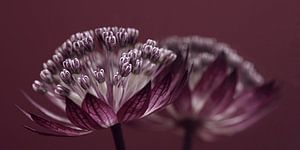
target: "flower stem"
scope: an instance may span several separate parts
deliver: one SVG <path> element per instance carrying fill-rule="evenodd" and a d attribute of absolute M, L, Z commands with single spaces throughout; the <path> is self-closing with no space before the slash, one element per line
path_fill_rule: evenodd
<path fill-rule="evenodd" d="M 118 123 L 111 127 L 111 130 L 113 137 L 116 149 L 117 150 L 125 150 L 125 145 L 124 141 L 123 136 L 121 125 L 121 124 Z"/>
<path fill-rule="evenodd" d="M 190 121 L 186 122 L 185 121 L 184 130 L 183 145 L 182 149 L 185 150 L 191 150 L 192 148 L 192 143 L 195 130 L 196 127 L 195 126 L 193 122 L 188 122 Z"/>

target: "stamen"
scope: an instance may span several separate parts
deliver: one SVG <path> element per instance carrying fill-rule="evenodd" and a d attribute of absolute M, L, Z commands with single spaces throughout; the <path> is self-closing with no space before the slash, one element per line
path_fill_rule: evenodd
<path fill-rule="evenodd" d="M 157 42 L 151 39 L 148 39 L 145 44 L 148 45 L 150 45 L 154 47 L 157 46 Z"/>
<path fill-rule="evenodd" d="M 79 59 L 78 58 L 74 58 L 72 61 L 72 65 L 73 69 L 76 69 L 74 70 L 79 69 L 80 69 L 81 65 Z"/>
<path fill-rule="evenodd" d="M 90 37 L 94 37 L 94 35 L 93 30 L 88 30 L 90 31 L 79 32 L 72 35 L 71 36 L 70 38 L 71 42 L 75 42 L 76 41 L 81 40 L 90 36 Z"/>
<path fill-rule="evenodd" d="M 161 54 L 159 62 L 166 64 L 168 64 L 172 62 L 176 59 L 177 55 L 175 54 L 171 51 L 166 49 L 161 48 L 160 51 L 161 52 L 160 56 Z"/>
<path fill-rule="evenodd" d="M 94 48 L 95 50 L 95 46 L 94 41 L 92 36 L 89 36 L 87 37 L 82 40 L 86 51 L 89 52 L 93 50 Z"/>
<path fill-rule="evenodd" d="M 130 57 L 128 57 L 127 53 L 122 53 L 122 57 L 121 55 L 119 62 L 120 67 L 121 65 L 130 61 Z"/>
<path fill-rule="evenodd" d="M 142 57 L 145 58 L 145 59 L 150 57 L 150 52 L 153 48 L 153 46 L 145 44 L 143 44 L 140 48 L 140 49 L 142 53 Z"/>
<path fill-rule="evenodd" d="M 142 52 L 142 56 L 144 59 L 148 59 L 152 62 L 157 63 L 159 60 L 161 56 L 161 53 L 162 49 L 160 49 L 157 47 L 156 46 L 156 42 L 154 40 L 148 39 L 147 42 L 140 47 L 140 51 Z"/>
<path fill-rule="evenodd" d="M 56 94 L 60 96 L 65 97 L 69 96 L 70 92 L 71 91 L 67 88 L 59 84 L 58 84 L 55 89 L 54 91 L 55 93 Z"/>
<path fill-rule="evenodd" d="M 113 33 L 112 32 L 108 32 L 111 33 L 109 35 L 105 37 L 105 43 L 107 50 L 111 50 L 110 51 L 114 48 L 115 48 L 117 44 L 117 40 L 115 36 L 111 34 Z"/>
<path fill-rule="evenodd" d="M 130 73 L 132 69 L 132 65 L 128 62 L 127 62 L 123 64 L 122 65 L 119 71 L 121 76 L 123 77 L 127 77 Z"/>
<path fill-rule="evenodd" d="M 43 68 L 49 70 L 52 74 L 56 74 L 58 71 L 58 69 L 56 65 L 52 60 L 48 60 L 47 62 L 43 63 Z"/>
<path fill-rule="evenodd" d="M 95 78 L 99 83 L 103 83 L 105 80 L 105 74 L 104 69 L 100 69 L 99 71 L 94 71 L 93 73 Z"/>
<path fill-rule="evenodd" d="M 88 76 L 86 75 L 80 75 L 82 76 L 78 77 L 78 81 L 81 87 L 86 90 L 91 86 L 90 80 Z"/>
<path fill-rule="evenodd" d="M 159 60 L 160 56 L 160 52 L 161 50 L 157 47 L 156 46 L 156 41 L 149 39 L 140 47 L 139 46 L 139 50 L 143 53 L 141 54 L 144 59 L 148 59 L 153 62 L 157 62 Z"/>
<path fill-rule="evenodd" d="M 60 73 L 60 77 L 64 83 L 68 84 L 68 85 L 72 83 L 73 81 L 71 73 L 66 69 L 63 69 Z"/>
<path fill-rule="evenodd" d="M 137 49 L 132 49 L 134 50 L 130 50 L 127 54 L 128 58 L 129 56 L 131 66 L 132 66 L 131 72 L 135 74 L 137 74 L 141 72 L 142 64 L 143 64 L 142 61 L 143 63 L 141 56 L 142 58 L 142 51 Z"/>
<path fill-rule="evenodd" d="M 87 53 L 87 52 L 91 52 L 95 47 L 94 41 L 92 36 L 89 36 L 85 37 L 80 38 L 82 39 L 78 39 L 78 40 L 73 42 L 73 48 L 77 55 L 77 56 L 81 56 Z"/>
<path fill-rule="evenodd" d="M 47 83 L 52 83 L 53 82 L 53 78 L 51 72 L 47 69 L 43 69 L 40 73 L 40 75 L 41 79 Z"/>
<path fill-rule="evenodd" d="M 160 53 L 161 53 L 159 48 L 155 47 L 153 47 L 150 52 L 150 57 L 149 58 L 151 62 L 157 63 L 160 58 Z"/>
<path fill-rule="evenodd" d="M 67 69 L 71 69 L 71 65 L 72 63 L 71 59 L 67 58 L 69 59 L 66 59 L 63 63 L 63 67 Z"/>
<path fill-rule="evenodd" d="M 112 83 L 114 84 L 112 85 L 119 86 L 120 86 L 121 81 L 122 77 L 119 73 L 120 72 L 116 72 L 113 77 Z"/>
<path fill-rule="evenodd" d="M 143 71 L 145 75 L 149 75 L 148 76 L 152 75 L 156 68 L 156 65 L 152 63 L 148 64 L 145 68 L 142 69 L 145 71 Z"/>
<path fill-rule="evenodd" d="M 60 52 L 57 52 L 56 54 L 52 56 L 52 58 L 55 64 L 59 65 L 63 62 L 64 58 Z"/>
<path fill-rule="evenodd" d="M 132 69 L 132 73 L 137 74 L 139 74 L 141 72 L 143 63 L 142 60 L 143 59 L 138 59 L 134 62 L 136 63 L 133 63 Z"/>
<path fill-rule="evenodd" d="M 127 53 L 123 53 L 121 57 L 120 56 L 119 65 L 119 74 L 123 77 L 125 77 L 129 75 L 132 69 L 132 65 L 130 63 L 130 56 L 129 58 Z"/>
<path fill-rule="evenodd" d="M 139 35 L 139 31 L 137 29 L 131 28 L 127 28 L 128 38 L 127 39 L 127 43 L 132 45 L 136 43 L 137 41 L 137 39 Z"/>
<path fill-rule="evenodd" d="M 84 43 L 82 40 L 78 40 L 78 41 L 73 42 L 73 48 L 77 55 L 80 56 L 84 55 L 85 54 L 85 50 Z"/>
<path fill-rule="evenodd" d="M 71 40 L 68 39 L 67 41 L 62 44 L 63 45 L 56 50 L 59 52 L 66 58 L 70 57 L 72 55 L 73 51 L 72 48 L 73 50 L 73 45 L 71 41 Z"/>
<path fill-rule="evenodd" d="M 126 42 L 128 41 L 126 41 L 128 38 L 128 33 L 124 31 L 126 30 L 123 28 L 121 28 L 120 31 L 116 32 L 117 41 L 120 45 L 122 47 L 126 46 Z"/>
<path fill-rule="evenodd" d="M 79 73 L 81 70 L 81 64 L 78 58 L 73 58 L 75 59 L 66 59 L 63 63 L 63 67 L 67 69 L 72 73 Z"/>
<path fill-rule="evenodd" d="M 137 42 L 138 34 L 139 34 L 138 30 L 131 28 L 126 28 L 128 29 L 123 28 L 113 27 L 102 27 L 104 28 L 99 28 L 95 29 L 95 33 L 98 39 L 100 44 L 107 50 L 111 51 L 117 48 L 122 48 L 127 46 L 128 45 L 133 45 Z"/>
<path fill-rule="evenodd" d="M 141 58 L 142 52 L 141 51 L 137 49 L 132 49 L 134 50 L 130 50 L 127 54 L 131 61 L 133 61 L 133 62 L 137 59 Z"/>
<path fill-rule="evenodd" d="M 39 93 L 43 94 L 47 92 L 47 90 L 44 84 L 41 82 L 37 80 L 35 80 L 32 85 L 33 90 Z"/>
<path fill-rule="evenodd" d="M 148 39 L 146 43 L 141 46 L 139 46 L 139 50 L 142 52 L 141 57 L 145 59 L 149 59 L 151 62 L 156 64 L 159 63 L 161 64 L 162 63 L 168 64 L 176 59 L 176 54 L 169 50 L 163 48 L 159 48 L 155 46 L 157 45 L 156 41 L 149 39 Z"/>

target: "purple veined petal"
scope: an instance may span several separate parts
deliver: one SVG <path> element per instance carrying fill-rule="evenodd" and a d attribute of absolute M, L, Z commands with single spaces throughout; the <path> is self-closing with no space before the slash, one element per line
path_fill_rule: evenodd
<path fill-rule="evenodd" d="M 146 86 L 130 98 L 129 100 L 124 103 L 120 109 L 117 114 L 119 120 L 123 122 L 126 122 L 131 120 L 140 118 L 145 112 L 147 109 L 150 101 L 151 93 L 151 82 L 149 82 Z"/>
<path fill-rule="evenodd" d="M 182 114 L 189 114 L 193 112 L 191 100 L 191 91 L 187 83 L 183 88 L 183 90 L 179 97 L 177 98 L 175 98 L 173 105 L 175 110 L 179 113 Z"/>
<path fill-rule="evenodd" d="M 151 93 L 151 95 L 149 105 L 147 110 L 143 117 L 147 115 L 148 115 L 161 107 L 165 102 L 166 105 L 166 100 L 167 102 L 170 97 L 171 96 L 168 96 L 169 89 L 172 79 L 172 74 L 168 74 L 161 82 L 161 83 L 156 84 L 152 89 L 150 93 Z"/>
<path fill-rule="evenodd" d="M 224 118 L 231 118 L 237 116 L 242 115 L 246 113 L 250 114 L 256 111 L 258 111 L 262 109 L 265 109 L 269 107 L 273 107 L 276 101 L 276 99 L 274 98 L 277 93 L 278 89 L 276 83 L 275 85 L 275 81 L 271 81 L 269 82 L 264 84 L 258 87 L 244 93 L 235 99 L 235 101 L 231 106 L 227 108 L 226 117 Z"/>
<path fill-rule="evenodd" d="M 151 91 L 151 97 L 149 105 L 147 110 L 144 116 L 148 115 L 153 112 L 164 107 L 165 106 L 169 104 L 178 96 L 186 83 L 188 76 L 189 72 L 186 68 L 187 58 L 187 56 L 183 62 L 177 63 L 173 63 L 177 65 L 173 66 L 173 70 L 170 70 L 164 77 L 161 81 L 156 83 L 156 84 Z"/>
<path fill-rule="evenodd" d="M 23 91 L 21 91 L 22 93 L 29 102 L 43 113 L 49 117 L 57 121 L 69 124 L 71 124 L 71 123 L 67 118 L 54 113 L 50 111 L 44 107 L 39 104 L 34 100 L 27 94 Z"/>
<path fill-rule="evenodd" d="M 227 66 L 226 55 L 223 53 L 221 53 L 212 64 L 211 63 L 203 74 L 199 82 L 196 86 L 194 90 L 197 94 L 198 95 L 206 94 L 212 90 L 222 82 L 226 75 Z"/>
<path fill-rule="evenodd" d="M 166 76 L 165 80 L 160 84 L 159 84 L 152 89 L 151 94 L 150 102 L 147 110 L 144 116 L 151 114 L 153 112 L 165 107 L 167 105 L 173 102 L 175 98 L 177 98 L 181 92 L 182 89 L 184 89 L 180 86 L 184 86 L 187 80 L 188 73 L 186 70 L 181 77 L 182 78 L 174 80 L 171 76 Z M 171 81 L 171 79 L 173 83 L 177 83 L 174 85 L 171 85 Z"/>
<path fill-rule="evenodd" d="M 16 106 L 21 112 L 31 120 L 41 126 L 45 128 L 53 131 L 60 134 L 68 136 L 78 136 L 86 134 L 90 132 L 91 131 L 86 130 L 76 129 L 72 127 L 67 126 L 63 124 L 51 121 L 43 118 L 37 115 L 30 113 L 27 112 L 21 108 L 17 106 Z"/>
<path fill-rule="evenodd" d="M 160 111 L 156 113 L 167 118 L 172 118 L 173 120 L 177 120 L 181 117 L 187 114 L 188 115 L 193 111 L 191 103 L 191 92 L 187 84 L 187 80 L 189 75 L 189 72 L 186 70 L 185 72 L 178 81 L 173 81 L 177 83 L 177 85 L 175 85 L 173 89 L 169 89 L 169 92 L 167 97 L 165 97 L 164 103 L 159 107 L 153 110 L 155 110 L 160 109 L 171 103 L 175 104 L 167 106 L 165 109 L 161 110 L 158 110 Z M 181 92 L 185 90 L 186 93 Z M 177 99 L 177 103 L 176 101 Z"/>
<path fill-rule="evenodd" d="M 172 82 L 168 89 L 168 91 L 167 96 L 163 97 L 159 97 L 162 99 L 163 103 L 162 103 L 153 110 L 151 111 L 154 111 L 162 108 L 169 104 L 170 104 L 182 94 L 182 91 L 186 88 L 184 87 L 189 88 L 187 84 L 188 77 L 190 72 L 187 70 L 185 70 L 185 65 L 184 65 L 180 68 L 184 70 L 182 70 L 177 74 L 175 76 L 172 80 Z M 171 116 L 170 117 L 176 118 L 176 117 L 174 113 L 176 112 L 176 108 L 174 107 L 168 107 L 164 110 L 168 111 Z M 188 103 L 185 103 L 186 105 L 191 104 L 191 99 L 187 99 Z M 193 111 L 191 108 L 189 111 Z M 159 112 L 164 112 L 165 111 L 161 111 Z M 187 98 L 189 97 L 184 97 Z M 174 104 L 173 106 L 175 106 Z M 161 114 L 163 113 L 159 113 Z"/>
<path fill-rule="evenodd" d="M 271 109 L 275 107 L 277 103 L 276 103 L 278 99 L 275 98 L 279 89 L 278 88 L 275 82 L 276 81 L 271 81 L 267 83 L 266 83 L 261 86 L 257 88 L 256 88 L 254 96 L 252 100 L 250 99 L 247 105 L 249 105 L 247 108 L 244 104 L 244 107 L 245 113 L 249 113 L 250 114 L 262 111 Z M 249 106 L 249 110 L 248 108 Z M 251 106 L 253 107 L 250 107 Z"/>
<path fill-rule="evenodd" d="M 48 136 L 63 137 L 71 137 L 82 136 L 90 133 L 93 131 L 89 131 L 71 134 L 57 133 L 52 133 L 40 131 L 28 126 L 25 126 L 23 127 L 30 131 L 41 135 Z"/>
<path fill-rule="evenodd" d="M 184 72 L 183 74 L 179 75 L 178 74 L 178 78 L 175 78 L 173 82 L 174 84 L 170 86 L 169 91 L 169 98 L 167 102 L 165 103 L 168 104 L 172 103 L 175 99 L 179 97 L 179 96 L 183 90 L 185 86 L 186 84 L 187 86 L 188 75 L 189 77 L 189 71 L 187 70 L 182 71 Z"/>
<path fill-rule="evenodd" d="M 156 84 L 151 91 L 151 96 L 149 104 L 147 111 L 145 115 L 147 114 L 147 115 L 151 113 L 157 109 L 162 103 L 166 103 L 164 101 L 167 99 L 168 89 L 171 83 L 172 79 L 171 74 L 170 74 L 166 76 L 161 83 Z"/>
<path fill-rule="evenodd" d="M 273 80 L 264 84 L 258 88 L 257 89 L 255 93 L 260 109 L 262 107 L 267 107 L 275 103 L 277 99 L 275 98 L 278 93 L 279 90 L 276 81 Z"/>
<path fill-rule="evenodd" d="M 267 108 L 269 109 L 264 109 L 253 112 L 250 114 L 251 113 L 246 113 L 239 116 L 235 116 L 234 118 L 230 118 L 226 120 L 221 120 L 223 121 L 216 122 L 215 130 L 214 131 L 216 134 L 231 135 L 241 131 L 249 127 L 258 121 L 262 118 L 269 113 L 272 108 L 272 107 Z"/>
<path fill-rule="evenodd" d="M 104 128 L 106 128 L 118 123 L 118 120 L 116 115 L 112 108 L 107 103 L 106 104 L 104 100 L 98 99 L 92 95 L 91 94 L 87 94 L 82 104 L 82 109 L 90 115 L 97 123 L 99 125 Z"/>
<path fill-rule="evenodd" d="M 233 70 L 230 75 L 228 75 L 218 87 L 211 93 L 210 97 L 206 102 L 204 105 L 204 106 L 200 112 L 200 116 L 205 117 L 205 116 L 209 117 L 210 115 L 218 113 L 223 111 L 232 103 L 234 94 L 235 94 L 236 84 L 237 86 L 238 77 L 237 70 Z"/>
<path fill-rule="evenodd" d="M 68 98 L 66 98 L 66 114 L 69 120 L 75 125 L 83 129 L 95 129 L 101 127 L 94 121 L 89 114 L 82 109 L 76 104 L 71 100 Z"/>

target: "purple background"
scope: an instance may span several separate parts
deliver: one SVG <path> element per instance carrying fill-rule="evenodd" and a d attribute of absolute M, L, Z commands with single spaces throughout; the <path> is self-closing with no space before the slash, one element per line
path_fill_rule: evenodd
<path fill-rule="evenodd" d="M 98 150 L 113 149 L 113 144 L 109 130 L 102 130 L 87 136 L 76 138 L 57 138 L 40 136 L 32 133 L 22 128 L 22 124 L 31 124 L 13 105 L 17 104 L 29 110 L 36 112 L 29 104 L 19 90 L 24 90 L 42 103 L 46 102 L 45 98 L 31 91 L 31 82 L 38 77 L 42 62 L 51 56 L 54 49 L 73 33 L 97 27 L 111 25 L 135 27 L 140 29 L 141 40 L 148 38 L 161 39 L 169 35 L 185 35 L 198 34 L 204 36 L 216 37 L 220 41 L 229 43 L 242 55 L 255 63 L 258 69 L 267 79 L 275 78 L 281 81 L 284 85 L 282 92 L 280 106 L 270 115 L 244 132 L 229 138 L 225 138 L 213 143 L 205 143 L 195 140 L 194 149 L 207 150 L 295 150 L 300 149 L 300 113 L 299 108 L 300 100 L 299 96 L 300 80 L 300 12 L 298 0 L 229 0 L 225 1 L 209 0 L 164 1 L 147 1 L 137 0 L 133 2 L 117 1 L 119 2 L 97 0 L 89 1 L 70 1 L 12 0 L 8 1 L 2 1 L 0 6 L 1 30 L 1 87 L 0 115 L 1 119 L 0 150 L 39 150 L 85 149 Z M 180 149 L 180 137 L 170 133 L 163 133 L 147 131 L 143 132 L 126 128 L 125 133 L 128 149 L 136 150 L 145 149 L 155 149 L 159 150 L 172 149 L 176 150 Z"/>

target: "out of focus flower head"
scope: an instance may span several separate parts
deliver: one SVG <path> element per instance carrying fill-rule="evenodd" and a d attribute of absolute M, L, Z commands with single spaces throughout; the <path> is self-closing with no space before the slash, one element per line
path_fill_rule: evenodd
<path fill-rule="evenodd" d="M 20 108 L 30 119 L 39 125 L 53 131 L 54 132 L 45 132 L 26 126 L 30 130 L 44 135 L 67 136 L 77 136 L 86 134 L 98 129 L 111 127 L 116 124 L 122 123 L 141 118 L 151 113 L 164 107 L 174 99 L 173 93 L 178 93 L 180 89 L 180 85 L 186 81 L 187 73 L 182 60 L 172 51 L 162 48 L 157 47 L 156 41 L 150 40 L 143 44 L 138 42 L 139 31 L 132 28 L 105 27 L 78 33 L 73 35 L 62 44 L 55 52 L 51 59 L 47 60 L 43 65 L 43 69 L 40 73 L 41 80 L 35 80 L 32 86 L 35 91 L 48 97 L 48 99 L 65 112 L 65 116 L 56 114 L 36 102 L 26 95 L 30 102 L 49 118 L 46 118 L 27 112 Z M 172 70 L 175 64 L 180 69 Z"/>
<path fill-rule="evenodd" d="M 175 101 L 172 105 L 168 106 L 165 110 L 155 113 L 134 125 L 145 125 L 154 129 L 174 129 L 180 133 L 185 130 L 189 130 L 199 137 L 203 140 L 208 141 L 214 140 L 218 137 L 232 135 L 245 129 L 263 117 L 274 107 L 275 102 L 274 95 L 276 95 L 277 89 L 274 81 L 265 82 L 262 76 L 257 72 L 252 63 L 244 59 L 240 56 L 231 48 L 227 44 L 218 42 L 214 39 L 210 38 L 195 36 L 189 37 L 170 37 L 161 42 L 161 46 L 165 48 L 170 49 L 182 55 L 188 55 L 188 63 L 187 68 L 191 68 L 188 84 L 187 82 L 182 93 Z"/>

